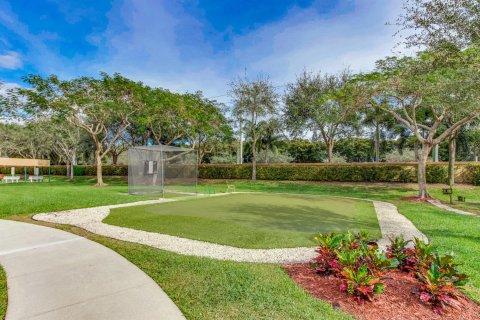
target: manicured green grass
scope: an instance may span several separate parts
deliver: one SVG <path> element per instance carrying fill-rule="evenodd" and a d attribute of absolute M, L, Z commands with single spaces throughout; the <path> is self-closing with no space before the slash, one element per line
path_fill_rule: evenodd
<path fill-rule="evenodd" d="M 92 234 L 78 228 L 67 226 L 57 226 L 63 230 L 79 234 L 114 250 L 135 264 L 159 284 L 162 288 L 181 310 L 188 319 L 253 319 L 293 319 L 318 320 L 329 319 L 333 320 L 354 319 L 344 313 L 336 310 L 329 304 L 314 298 L 297 286 L 288 276 L 280 265 L 268 264 L 239 263 L 179 255 L 150 247 L 116 240 Z M 14 217 L 23 221 L 29 221 L 27 216 Z"/>
<path fill-rule="evenodd" d="M 349 199 L 347 198 L 309 195 L 261 194 L 248 193 L 244 194 L 227 195 L 166 203 L 161 204 L 113 209 L 104 222 L 119 226 L 172 235 L 245 248 L 266 248 L 315 246 L 314 236 L 320 232 L 341 232 L 365 230 L 378 239 L 381 235 L 373 204 L 369 202 Z"/>
<path fill-rule="evenodd" d="M 450 199 L 449 195 L 444 195 L 440 189 L 436 188 L 431 191 L 432 196 L 440 200 L 444 203 L 454 208 L 462 210 L 473 213 L 480 214 L 480 193 L 478 187 L 464 187 L 460 188 L 454 187 L 453 190 L 453 204 L 450 204 Z M 466 197 L 466 202 L 458 202 L 458 196 Z"/>
<path fill-rule="evenodd" d="M 151 199 L 156 199 L 160 195 L 138 196 L 134 196 L 128 195 L 128 188 L 126 182 L 120 179 L 104 179 L 110 185 L 106 187 L 94 187 L 95 179 L 91 178 L 76 178 L 74 182 L 69 182 L 66 178 L 53 177 L 52 182 L 34 183 L 14 183 L 4 184 L 0 183 L 0 197 L 1 201 L 0 218 L 7 217 L 14 214 L 24 214 L 55 211 L 122 203 Z"/>
<path fill-rule="evenodd" d="M 459 268 L 470 276 L 469 282 L 465 288 L 465 292 L 474 299 L 480 302 L 480 218 L 455 214 L 437 208 L 427 203 L 412 203 L 399 200 L 401 198 L 415 195 L 416 191 L 413 186 L 387 185 L 353 185 L 329 183 L 289 182 L 275 182 L 261 181 L 253 183 L 248 181 L 234 181 L 237 191 L 291 192 L 295 193 L 337 195 L 347 195 L 352 197 L 365 198 L 388 201 L 397 205 L 399 212 L 407 217 L 430 239 L 432 244 L 437 247 L 440 253 L 447 254 L 454 252 L 457 262 L 463 265 Z M 460 192 L 475 199 L 480 197 L 480 187 L 458 187 Z M 430 192 L 436 196 L 435 192 L 441 192 L 441 186 L 430 186 Z M 215 182 L 209 181 L 210 184 Z"/>
<path fill-rule="evenodd" d="M 7 305 L 7 290 L 6 275 L 4 271 L 0 265 L 0 319 L 2 320 L 4 319 L 6 315 Z"/>
<path fill-rule="evenodd" d="M 118 241 L 90 234 L 77 228 L 61 226 L 65 230 L 81 234 L 117 251 L 142 269 L 156 281 L 182 310 L 189 319 L 343 319 L 348 317 L 335 311 L 327 304 L 311 297 L 293 283 L 279 265 L 273 265 L 227 262 L 179 255 L 140 245 Z M 402 202 L 398 198 L 416 195 L 415 188 L 399 185 L 358 185 L 280 182 L 246 182 L 232 181 L 240 191 L 300 193 L 313 195 L 344 196 L 382 200 L 391 202 L 397 205 L 401 213 L 408 217 L 421 230 L 426 234 L 435 246 L 443 253 L 455 252 L 457 261 L 464 264 L 461 269 L 472 277 L 465 289 L 469 296 L 480 302 L 480 235 L 480 219 L 452 214 L 427 204 Z M 58 181 L 58 192 L 72 192 L 63 190 L 78 187 L 81 195 L 88 194 L 100 201 L 94 194 L 80 189 L 92 189 L 90 182 L 82 181 L 82 186 Z M 47 210 L 38 210 L 36 201 L 33 205 L 25 204 L 21 201 L 16 201 L 16 208 L 28 208 L 22 210 L 16 209 L 17 213 L 33 213 Z M 66 205 L 58 202 L 58 197 L 52 197 L 47 203 L 51 209 Z M 125 182 L 123 180 L 110 189 L 118 188 L 126 192 Z M 480 195 L 480 187 L 468 189 L 473 196 Z M 78 207 L 80 201 L 84 201 L 73 196 L 71 202 Z M 225 182 L 214 184 L 217 191 L 223 189 Z M 11 218 L 27 220 L 28 216 L 24 215 Z M 29 198 L 18 191 L 18 199 Z M 0 195 L 4 195 L 4 186 L 0 186 Z M 0 275 L 0 287 L 5 286 L 4 282 Z M 140 197 L 133 197 L 135 202 Z"/>

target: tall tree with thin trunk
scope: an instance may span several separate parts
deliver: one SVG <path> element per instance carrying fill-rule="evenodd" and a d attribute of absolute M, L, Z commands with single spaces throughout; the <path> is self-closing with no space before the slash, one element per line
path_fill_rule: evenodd
<path fill-rule="evenodd" d="M 230 96 L 232 97 L 235 107 L 234 114 L 242 114 L 249 121 L 244 125 L 246 126 L 251 139 L 252 149 L 252 180 L 256 180 L 257 170 L 257 156 L 256 151 L 258 135 L 258 125 L 259 121 L 272 116 L 276 113 L 277 104 L 279 99 L 274 87 L 269 79 L 261 77 L 254 81 L 250 81 L 240 78 L 234 81 L 230 85 Z"/>
<path fill-rule="evenodd" d="M 359 83 L 353 82 L 353 76 L 349 70 L 345 69 L 337 74 L 326 74 L 314 73 L 305 71 L 297 78 L 296 82 L 288 85 L 285 97 L 285 108 L 284 113 L 286 125 L 291 133 L 296 136 L 313 132 L 315 136 L 320 136 L 327 147 L 328 158 L 328 162 L 332 162 L 334 145 L 337 138 L 352 130 L 358 122 L 355 118 L 360 107 L 366 104 L 366 97 L 360 87 Z"/>

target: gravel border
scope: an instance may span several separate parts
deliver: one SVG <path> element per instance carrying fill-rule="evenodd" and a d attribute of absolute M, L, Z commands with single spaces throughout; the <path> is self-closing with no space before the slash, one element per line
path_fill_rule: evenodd
<path fill-rule="evenodd" d="M 72 225 L 100 235 L 120 240 L 142 244 L 183 255 L 205 257 L 215 259 L 242 262 L 267 263 L 302 263 L 310 261 L 316 255 L 314 247 L 283 248 L 275 249 L 250 249 L 240 248 L 183 238 L 159 233 L 149 232 L 105 224 L 101 221 L 107 216 L 112 208 L 126 207 L 150 204 L 155 204 L 172 201 L 178 201 L 182 198 L 171 198 L 136 202 L 123 204 L 37 214 L 32 219 L 47 222 Z M 428 242 L 427 237 L 416 228 L 408 219 L 401 215 L 393 204 L 377 201 L 372 201 L 376 212 L 383 238 L 378 243 L 383 250 L 389 241 L 389 237 L 402 236 L 406 239 L 417 237 Z M 358 199 L 365 201 L 372 200 Z"/>

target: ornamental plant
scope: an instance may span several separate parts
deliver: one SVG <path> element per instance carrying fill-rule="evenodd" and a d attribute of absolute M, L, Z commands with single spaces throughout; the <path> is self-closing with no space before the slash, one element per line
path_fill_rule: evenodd
<path fill-rule="evenodd" d="M 340 290 L 353 296 L 355 300 L 359 302 L 372 301 L 375 294 L 383 293 L 384 287 L 381 277 L 386 269 L 391 267 L 390 259 L 383 253 L 378 250 L 378 246 L 376 242 L 369 239 L 368 233 L 362 232 L 354 233 L 348 232 L 347 234 L 339 235 L 332 233 L 318 235 L 315 239 L 319 243 L 319 247 L 316 251 L 319 255 L 311 261 L 311 266 L 320 274 L 332 274 L 341 279 Z"/>
<path fill-rule="evenodd" d="M 458 296 L 455 287 L 463 286 L 467 280 L 468 276 L 459 272 L 457 268 L 459 264 L 454 263 L 454 257 L 451 255 L 440 256 L 436 250 L 429 244 L 427 244 L 415 237 L 413 249 L 408 247 L 409 241 L 406 241 L 402 238 L 391 239 L 391 244 L 387 248 L 387 256 L 397 261 L 399 270 L 408 272 L 417 278 L 421 283 L 416 292 L 419 296 L 420 302 L 431 305 L 436 314 L 441 314 L 446 306 L 459 307 Z"/>
<path fill-rule="evenodd" d="M 374 294 L 379 294 L 384 292 L 384 285 L 381 281 L 380 277 L 371 274 L 371 270 L 369 270 L 368 265 L 363 265 L 357 268 L 351 267 L 346 267 L 342 269 L 341 276 L 343 277 L 340 289 L 342 291 L 348 292 L 351 295 L 353 295 L 355 300 L 361 303 L 368 301 L 373 301 Z"/>
<path fill-rule="evenodd" d="M 421 302 L 432 306 L 434 312 L 441 315 L 447 305 L 456 308 L 460 308 L 461 304 L 457 301 L 458 297 L 457 291 L 455 290 L 455 286 L 450 277 L 448 277 L 446 273 L 442 272 L 436 263 L 431 263 L 430 268 L 428 269 L 421 269 L 417 274 L 418 279 L 422 282 L 417 291 Z"/>

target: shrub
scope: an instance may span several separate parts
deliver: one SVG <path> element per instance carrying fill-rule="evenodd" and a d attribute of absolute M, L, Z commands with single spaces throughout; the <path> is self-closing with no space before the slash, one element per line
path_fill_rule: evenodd
<path fill-rule="evenodd" d="M 436 263 L 432 263 L 429 269 L 423 269 L 417 274 L 419 279 L 422 283 L 418 289 L 417 293 L 418 293 L 421 302 L 431 305 L 436 314 L 442 314 L 443 310 L 447 305 L 458 308 L 460 307 L 460 303 L 457 301 L 458 297 L 453 283 L 440 269 Z"/>
<path fill-rule="evenodd" d="M 390 261 L 384 253 L 379 252 L 377 242 L 368 239 L 368 234 L 363 232 L 355 233 L 349 233 L 342 235 L 338 235 L 334 233 L 326 234 L 321 234 L 315 238 L 319 244 L 319 248 L 316 251 L 319 255 L 311 261 L 311 265 L 319 274 L 332 274 L 341 279 L 341 283 L 340 290 L 354 296 L 354 299 L 359 302 L 368 301 L 372 301 L 375 294 L 383 292 L 384 288 L 381 277 L 386 269 L 390 267 Z"/>
<path fill-rule="evenodd" d="M 433 309 L 436 313 L 441 314 L 443 309 L 448 305 L 458 308 L 459 304 L 456 300 L 458 298 L 455 287 L 464 285 L 468 277 L 457 270 L 458 264 L 454 263 L 454 257 L 451 255 L 440 256 L 430 244 L 427 244 L 416 238 L 414 240 L 414 248 L 407 248 L 410 241 L 406 241 L 402 238 L 391 239 L 391 243 L 387 248 L 387 256 L 398 261 L 398 266 L 400 270 L 409 272 L 416 277 L 421 283 L 416 291 L 419 296 L 421 302 L 431 305 Z"/>
<path fill-rule="evenodd" d="M 471 165 L 467 166 L 467 175 L 469 179 L 469 181 L 468 182 L 474 185 L 479 186 L 480 186 L 480 165 Z"/>
<path fill-rule="evenodd" d="M 367 265 L 363 265 L 358 268 L 351 268 L 347 267 L 343 268 L 341 274 L 343 278 L 340 290 L 345 291 L 354 296 L 354 299 L 359 302 L 369 301 L 373 301 L 374 294 L 379 294 L 384 292 L 384 285 L 381 281 L 380 277 L 375 275 L 371 275 Z"/>

